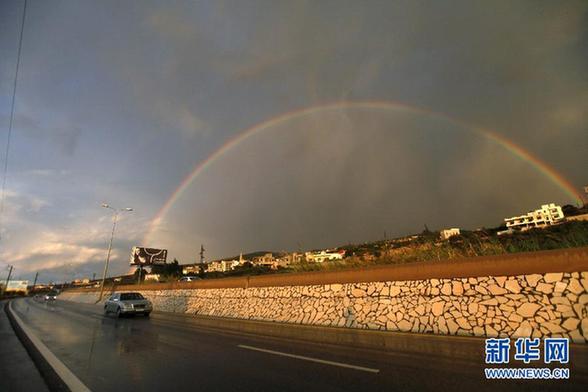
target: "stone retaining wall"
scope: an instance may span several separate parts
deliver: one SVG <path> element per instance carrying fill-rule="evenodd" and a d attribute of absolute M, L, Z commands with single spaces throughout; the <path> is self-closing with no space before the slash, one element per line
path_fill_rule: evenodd
<path fill-rule="evenodd" d="M 300 286 L 205 289 L 145 290 L 141 293 L 152 301 L 156 310 L 223 317 L 379 330 L 458 335 L 532 337 L 567 337 L 577 343 L 588 343 L 588 272 L 521 275 L 511 277 L 507 276 L 336 284 Z M 96 293 L 65 292 L 59 298 L 82 302 L 95 302 Z"/>

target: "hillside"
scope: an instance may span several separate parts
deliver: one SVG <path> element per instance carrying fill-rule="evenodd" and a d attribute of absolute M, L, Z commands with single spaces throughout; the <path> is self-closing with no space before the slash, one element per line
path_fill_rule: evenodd
<path fill-rule="evenodd" d="M 394 240 L 373 242 L 357 245 L 348 245 L 337 248 L 346 251 L 348 256 L 343 260 L 327 262 L 320 264 L 303 262 L 297 265 L 290 266 L 287 270 L 296 271 L 305 271 L 361 267 L 377 264 L 392 264 L 422 261 L 454 259 L 481 256 L 588 246 L 588 222 L 582 221 L 575 221 L 553 226 L 545 229 L 537 229 L 505 235 L 497 236 L 494 229 L 474 231 L 463 231 L 461 235 L 452 237 L 448 240 L 440 240 L 438 232 L 426 231 L 417 236 Z"/>

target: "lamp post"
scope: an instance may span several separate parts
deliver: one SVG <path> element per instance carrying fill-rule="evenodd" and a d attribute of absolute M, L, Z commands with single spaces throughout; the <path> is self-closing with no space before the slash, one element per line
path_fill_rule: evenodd
<path fill-rule="evenodd" d="M 8 287 L 8 286 L 13 269 L 13 267 L 12 265 L 8 265 L 9 271 L 7 276 L 5 285 L 1 294 L 3 295 L 5 294 Z"/>
<path fill-rule="evenodd" d="M 114 235 L 118 218 L 119 213 L 124 211 L 130 212 L 134 210 L 132 208 L 128 208 L 118 209 L 111 206 L 108 204 L 104 203 L 100 206 L 110 209 L 114 212 L 113 221 L 113 225 L 107 255 L 105 266 L 102 279 L 100 293 L 97 302 L 101 300 L 103 295 L 106 276 L 108 271 L 109 261 L 111 253 Z"/>

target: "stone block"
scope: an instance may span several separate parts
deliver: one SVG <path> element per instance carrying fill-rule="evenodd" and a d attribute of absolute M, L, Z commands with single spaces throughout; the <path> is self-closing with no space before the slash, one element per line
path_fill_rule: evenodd
<path fill-rule="evenodd" d="M 567 287 L 567 283 L 559 281 L 555 283 L 554 289 L 554 293 L 562 293 Z"/>
<path fill-rule="evenodd" d="M 451 319 L 447 319 L 449 320 L 446 320 L 448 330 L 450 335 L 455 335 L 458 329 L 459 329 L 459 325 L 453 320 Z"/>
<path fill-rule="evenodd" d="M 562 327 L 567 330 L 569 331 L 577 329 L 580 323 L 580 320 L 576 318 L 568 318 L 562 323 Z"/>
<path fill-rule="evenodd" d="M 580 284 L 579 280 L 575 278 L 571 278 L 568 285 L 567 289 L 571 292 L 577 295 L 578 295 L 584 292 L 584 287 Z"/>
<path fill-rule="evenodd" d="M 485 325 L 486 335 L 486 336 L 491 337 L 498 337 L 499 334 L 497 330 L 492 327 L 491 325 L 487 324 Z"/>
<path fill-rule="evenodd" d="M 536 287 L 537 283 L 542 279 L 542 275 L 538 274 L 530 274 L 532 275 L 527 275 L 526 274 L 525 279 L 530 287 Z"/>
<path fill-rule="evenodd" d="M 392 286 L 389 288 L 390 294 L 389 292 L 390 297 L 394 297 L 399 295 L 401 291 L 401 288 L 397 286 Z"/>
<path fill-rule="evenodd" d="M 452 286 L 448 283 L 444 283 L 441 289 L 441 293 L 448 296 L 451 295 L 452 291 Z"/>
<path fill-rule="evenodd" d="M 463 294 L 464 289 L 462 283 L 458 281 L 454 281 L 452 284 L 452 294 L 455 296 L 459 296 Z"/>
<path fill-rule="evenodd" d="M 468 330 L 472 329 L 472 327 L 468 321 L 465 318 L 461 317 L 459 318 L 457 318 L 456 321 L 460 328 L 465 329 L 463 330 Z"/>
<path fill-rule="evenodd" d="M 424 315 L 425 311 L 425 306 L 421 304 L 416 307 L 414 311 L 416 311 L 414 312 L 420 316 Z"/>
<path fill-rule="evenodd" d="M 552 335 L 557 333 L 561 333 L 566 331 L 558 324 L 554 322 L 544 322 L 546 323 L 542 323 L 541 327 L 546 328 L 549 332 Z"/>
<path fill-rule="evenodd" d="M 399 330 L 405 332 L 411 330 L 412 326 L 412 325 L 409 321 L 405 320 L 402 320 L 397 323 L 397 325 Z"/>
<path fill-rule="evenodd" d="M 536 287 L 536 290 L 543 293 L 547 294 L 551 294 L 553 292 L 554 286 L 553 284 L 542 283 L 538 283 Z"/>
<path fill-rule="evenodd" d="M 368 294 L 363 290 L 358 288 L 353 288 L 351 291 L 351 295 L 354 297 L 359 298 L 364 297 Z"/>
<path fill-rule="evenodd" d="M 517 280 L 513 279 L 510 279 L 505 282 L 505 288 L 512 293 L 517 294 L 522 290 Z"/>
<path fill-rule="evenodd" d="M 496 296 L 499 295 L 505 294 L 508 292 L 505 289 L 497 285 L 489 285 L 487 289 L 491 294 Z"/>
<path fill-rule="evenodd" d="M 544 276 L 544 281 L 547 283 L 552 283 L 556 282 L 561 281 L 563 277 L 563 273 L 546 273 Z"/>
<path fill-rule="evenodd" d="M 534 303 L 523 303 L 516 311 L 518 314 L 524 318 L 529 318 L 534 316 L 537 311 L 541 308 L 541 305 Z"/>
<path fill-rule="evenodd" d="M 512 336 L 517 338 L 522 337 L 531 337 L 532 335 L 533 330 L 529 322 L 525 321 L 519 325 L 515 330 Z"/>
<path fill-rule="evenodd" d="M 436 316 L 441 316 L 439 315 L 443 314 L 444 305 L 445 303 L 441 301 L 440 301 L 432 304 L 431 308 L 431 312 Z"/>
<path fill-rule="evenodd" d="M 493 306 L 494 306 L 498 305 L 498 301 L 496 298 L 492 298 L 480 302 L 480 305 Z"/>

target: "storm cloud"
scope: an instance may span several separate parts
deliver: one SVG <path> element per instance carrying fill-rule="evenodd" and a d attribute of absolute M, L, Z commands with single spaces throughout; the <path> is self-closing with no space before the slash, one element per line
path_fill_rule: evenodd
<path fill-rule="evenodd" d="M 194 2 L 28 1 L 9 166 L 7 207 L 0 250 L 1 263 L 15 265 L 25 278 L 46 269 L 46 279 L 64 279 L 57 269 L 70 264 L 79 267 L 79 275 L 91 273 L 105 256 L 111 215 L 99 206 L 102 201 L 137 210 L 125 218 L 116 237 L 113 273 L 125 272 L 131 245 L 142 242 L 157 212 L 193 168 L 246 129 L 286 113 L 333 102 L 386 101 L 421 108 L 432 116 L 404 110 L 372 110 L 349 107 L 336 111 L 321 111 L 280 123 L 253 136 L 221 155 L 187 188 L 144 245 L 164 246 L 183 262 L 193 262 L 202 242 L 210 258 L 228 256 L 241 250 L 313 248 L 381 238 L 385 229 L 389 236 L 421 231 L 424 223 L 433 228 L 452 226 L 472 228 L 499 224 L 504 217 L 538 207 L 542 202 L 574 203 L 573 199 L 532 165 L 497 144 L 446 117 L 491 130 L 513 141 L 564 175 L 578 189 L 587 182 L 584 168 L 588 166 L 588 4 L 583 1 L 394 1 L 323 1 L 319 2 L 227 1 Z M 23 1 L 14 0 L 0 4 L 0 127 L 7 129 Z M 7 141 L 3 130 L 0 146 Z"/>

